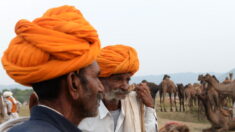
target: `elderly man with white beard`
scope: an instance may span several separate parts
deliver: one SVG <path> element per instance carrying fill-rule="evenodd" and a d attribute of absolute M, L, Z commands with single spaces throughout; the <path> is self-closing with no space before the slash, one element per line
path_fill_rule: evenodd
<path fill-rule="evenodd" d="M 129 91 L 129 82 L 132 76 L 139 68 L 139 62 L 137 54 L 134 48 L 129 46 L 121 45 L 114 45 L 112 46 L 108 46 L 102 49 L 97 61 L 100 67 L 100 72 L 99 77 L 104 87 L 104 98 L 100 104 L 98 116 L 89 118 L 86 118 L 82 120 L 78 127 L 84 132 L 157 132 L 157 120 L 152 98 L 150 92 L 146 84 L 140 84 L 136 86 L 134 91 Z"/>

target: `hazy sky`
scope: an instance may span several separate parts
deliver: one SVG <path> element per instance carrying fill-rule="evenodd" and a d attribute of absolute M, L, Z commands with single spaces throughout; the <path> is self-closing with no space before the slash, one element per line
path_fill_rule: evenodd
<path fill-rule="evenodd" d="M 189 72 L 226 72 L 235 67 L 235 59 L 232 58 L 235 56 L 235 0 L 115 0 L 28 0 L 1 0 L 0 3 L 0 56 L 2 56 L 10 41 L 15 35 L 14 31 L 15 23 L 20 19 L 26 19 L 31 21 L 35 18 L 41 16 L 47 9 L 63 5 L 72 5 L 80 9 L 87 20 L 97 29 L 102 43 L 102 47 L 111 44 L 124 44 L 132 46 L 138 51 L 141 65 L 139 70 L 136 75 L 148 75 L 168 73 Z M 0 68 L 0 84 L 9 84 L 14 83 L 6 74 L 1 65 Z"/>

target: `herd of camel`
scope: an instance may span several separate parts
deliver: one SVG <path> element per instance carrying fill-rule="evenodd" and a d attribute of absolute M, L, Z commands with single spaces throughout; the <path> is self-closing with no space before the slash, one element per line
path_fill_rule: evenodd
<path fill-rule="evenodd" d="M 219 82 L 215 76 L 209 74 L 203 75 L 199 75 L 198 78 L 199 83 L 185 85 L 181 84 L 176 84 L 171 80 L 169 75 L 164 75 L 163 79 L 159 85 L 155 84 L 155 83 L 144 80 L 142 82 L 147 84 L 150 89 L 152 97 L 153 97 L 155 101 L 155 98 L 158 92 L 160 96 L 160 111 L 167 112 L 165 104 L 166 95 L 168 94 L 169 99 L 170 103 L 170 111 L 173 111 L 173 108 L 175 108 L 175 111 L 185 111 L 185 102 L 187 102 L 188 109 L 195 104 L 195 100 L 198 100 L 198 104 L 201 103 L 208 121 L 211 123 L 211 127 L 202 131 L 205 132 L 226 132 L 230 130 L 235 130 L 235 119 L 232 117 L 235 117 L 234 113 L 229 109 L 227 107 L 229 100 L 234 105 L 235 97 L 235 80 L 232 79 L 233 74 L 230 73 L 228 77 L 222 82 Z M 3 105 L 3 100 L 1 96 L 0 101 L 0 116 L 0 122 L 4 115 L 5 111 Z M 178 110 L 177 103 L 179 102 L 179 108 Z M 178 97 L 179 101 L 177 101 Z"/>
<path fill-rule="evenodd" d="M 164 112 L 167 111 L 165 104 L 166 95 L 168 94 L 169 99 L 170 103 L 170 111 L 173 111 L 173 106 L 175 109 L 175 111 L 185 111 L 185 107 L 184 105 L 186 101 L 189 109 L 194 103 L 195 105 L 195 100 L 198 100 L 198 104 L 201 104 L 201 107 L 204 109 L 206 117 L 211 124 L 211 127 L 202 131 L 205 132 L 225 132 L 231 130 L 235 130 L 235 121 L 232 110 L 228 108 L 228 103 L 233 104 L 235 100 L 235 80 L 232 79 L 233 74 L 231 72 L 227 78 L 224 81 L 220 83 L 217 78 L 213 75 L 208 74 L 204 75 L 199 75 L 198 78 L 199 83 L 185 85 L 181 84 L 176 84 L 171 80 L 169 75 L 164 75 L 162 82 L 158 85 L 154 83 L 143 80 L 142 82 L 147 84 L 150 88 L 151 94 L 154 99 L 154 101 L 158 91 L 160 96 L 160 111 Z M 178 110 L 177 103 L 179 102 L 179 108 Z M 176 101 L 178 97 L 179 101 L 177 101 Z"/>

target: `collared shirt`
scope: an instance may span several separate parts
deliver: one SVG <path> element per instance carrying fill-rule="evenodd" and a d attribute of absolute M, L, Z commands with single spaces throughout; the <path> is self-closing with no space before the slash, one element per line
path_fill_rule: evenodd
<path fill-rule="evenodd" d="M 81 130 L 84 132 L 123 132 L 123 124 L 125 116 L 125 113 L 123 109 L 121 107 L 121 111 L 119 116 L 117 122 L 116 128 L 115 129 L 114 122 L 112 115 L 105 106 L 101 100 L 99 108 L 99 112 L 97 116 L 95 117 L 86 118 L 81 121 L 78 127 Z M 157 120 L 155 111 L 153 108 L 145 107 L 145 124 L 146 132 L 157 132 Z"/>
<path fill-rule="evenodd" d="M 44 107 L 53 111 L 62 116 L 63 116 L 63 114 L 56 110 L 48 106 L 40 104 L 36 105 L 39 106 Z"/>
<path fill-rule="evenodd" d="M 10 132 L 81 132 L 78 128 L 63 116 L 51 108 L 43 106 L 36 106 L 32 107 L 30 119 L 21 124 L 15 126 L 8 131 Z"/>

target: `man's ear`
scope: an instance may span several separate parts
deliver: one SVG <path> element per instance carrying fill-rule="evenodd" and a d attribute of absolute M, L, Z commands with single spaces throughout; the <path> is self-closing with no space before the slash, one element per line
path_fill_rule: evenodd
<path fill-rule="evenodd" d="M 29 108 L 31 112 L 31 108 L 34 106 L 38 105 L 39 101 L 37 94 L 34 92 L 30 95 L 29 104 Z"/>
<path fill-rule="evenodd" d="M 70 72 L 67 76 L 68 91 L 72 98 L 73 99 L 75 100 L 79 98 L 80 95 L 78 94 L 80 93 L 79 90 L 81 90 L 82 87 L 80 79 L 78 78 L 74 72 Z"/>

